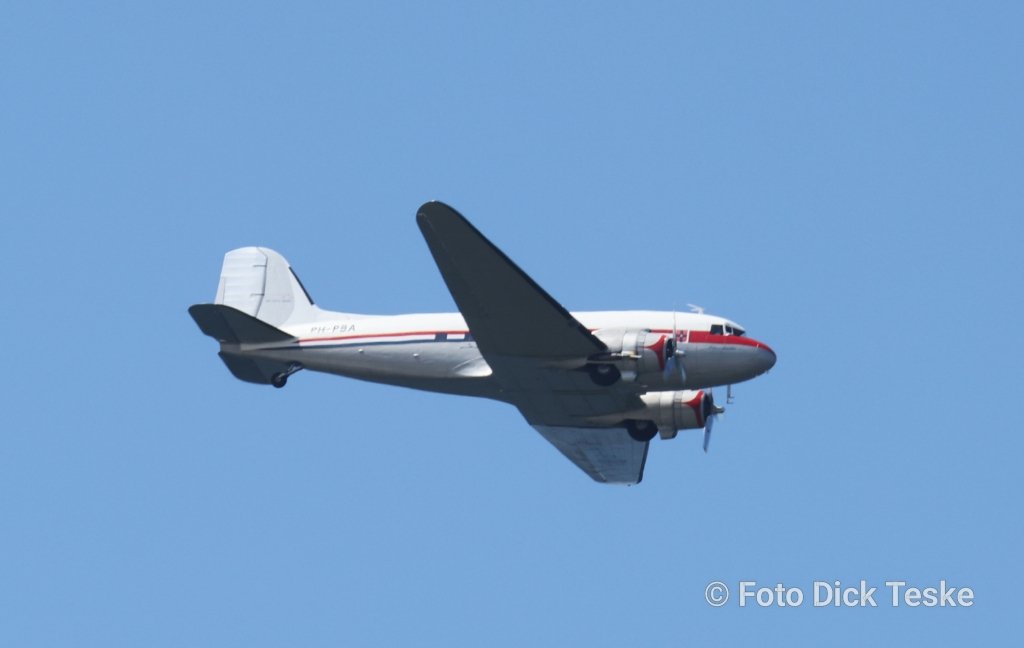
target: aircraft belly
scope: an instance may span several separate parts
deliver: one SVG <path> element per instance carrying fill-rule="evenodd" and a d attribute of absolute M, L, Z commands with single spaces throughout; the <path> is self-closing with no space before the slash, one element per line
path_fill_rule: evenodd
<path fill-rule="evenodd" d="M 462 341 L 388 344 L 352 345 L 329 347 L 307 346 L 257 352 L 260 356 L 297 362 L 307 370 L 333 374 L 358 379 L 438 392 L 498 397 L 492 381 L 490 368 L 480 355 L 475 345 Z"/>

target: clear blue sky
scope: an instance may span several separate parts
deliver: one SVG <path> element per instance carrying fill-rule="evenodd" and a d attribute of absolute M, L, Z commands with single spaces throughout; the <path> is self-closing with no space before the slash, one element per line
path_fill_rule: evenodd
<path fill-rule="evenodd" d="M 6 270 L 0 449 L 0 646 L 721 645 L 769 641 L 799 644 L 1006 642 L 1021 603 L 1021 248 L 1024 241 L 1024 15 L 1018 3 L 652 3 L 627 9 L 619 3 L 111 3 L 7 3 L 0 26 L 0 249 Z M 234 381 L 186 313 L 187 305 L 213 299 L 223 252 L 242 245 L 268 245 L 286 254 L 317 301 L 327 308 L 376 313 L 452 310 L 452 302 L 413 221 L 417 206 L 435 197 L 455 205 L 569 309 L 684 308 L 690 301 L 739 322 L 779 352 L 773 372 L 740 387 L 706 457 L 697 431 L 653 444 L 644 484 L 630 489 L 598 486 L 557 454 L 508 406 L 302 373 L 281 391 Z M 971 609 L 759 609 L 707 606 L 703 588 L 711 580 L 809 586 L 816 579 L 972 586 L 977 602 Z"/>

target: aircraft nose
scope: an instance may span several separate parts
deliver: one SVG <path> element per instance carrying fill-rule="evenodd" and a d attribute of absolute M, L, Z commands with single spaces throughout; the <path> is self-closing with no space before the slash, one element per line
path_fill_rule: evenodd
<path fill-rule="evenodd" d="M 758 341 L 756 344 L 754 363 L 757 368 L 758 375 L 764 373 L 771 369 L 776 363 L 777 357 L 774 351 L 767 345 Z"/>

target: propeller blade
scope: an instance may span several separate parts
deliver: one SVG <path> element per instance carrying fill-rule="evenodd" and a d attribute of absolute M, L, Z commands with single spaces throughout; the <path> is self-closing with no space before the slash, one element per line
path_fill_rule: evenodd
<path fill-rule="evenodd" d="M 714 414 L 707 419 L 706 424 L 704 430 L 703 449 L 705 453 L 707 453 L 712 430 L 714 421 L 718 414 Z"/>
<path fill-rule="evenodd" d="M 681 382 L 685 383 L 686 379 L 685 369 L 680 359 L 682 355 L 678 345 L 679 339 L 676 312 L 674 309 L 673 314 L 673 322 L 671 338 L 666 340 L 664 350 L 665 356 L 664 377 L 667 381 L 673 372 L 678 375 Z"/>
<path fill-rule="evenodd" d="M 718 416 L 725 412 L 725 408 L 720 406 L 715 405 L 714 400 L 713 391 L 708 390 L 706 399 L 703 404 L 703 413 L 705 420 L 703 447 L 705 453 L 707 453 L 714 422 Z"/>

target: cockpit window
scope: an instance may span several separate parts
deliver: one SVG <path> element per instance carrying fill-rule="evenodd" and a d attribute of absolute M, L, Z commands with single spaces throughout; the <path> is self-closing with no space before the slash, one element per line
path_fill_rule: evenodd
<path fill-rule="evenodd" d="M 730 324 L 712 324 L 710 330 L 711 334 L 717 335 L 736 336 L 742 336 L 745 334 L 745 330 L 737 326 L 734 326 Z"/>

